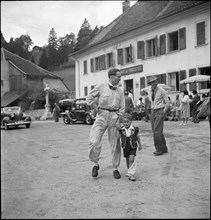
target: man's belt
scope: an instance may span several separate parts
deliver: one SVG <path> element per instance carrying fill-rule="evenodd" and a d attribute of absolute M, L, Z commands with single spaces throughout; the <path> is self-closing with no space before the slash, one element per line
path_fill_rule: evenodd
<path fill-rule="evenodd" d="M 107 108 L 99 107 L 99 109 L 104 110 L 106 110 L 110 112 L 115 112 L 120 110 L 118 109 L 111 109 Z"/>

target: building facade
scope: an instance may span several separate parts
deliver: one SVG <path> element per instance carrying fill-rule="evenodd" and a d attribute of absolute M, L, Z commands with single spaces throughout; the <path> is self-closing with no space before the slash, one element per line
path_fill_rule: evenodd
<path fill-rule="evenodd" d="M 96 84 L 104 82 L 108 80 L 108 70 L 114 67 L 120 69 L 122 73 L 122 80 L 121 82 L 123 90 L 133 90 L 135 102 L 139 99 L 141 89 L 147 86 L 147 80 L 149 76 L 155 75 L 159 78 L 159 83 L 164 83 L 171 87 L 170 97 L 174 99 L 177 93 L 181 94 L 186 89 L 190 91 L 196 88 L 196 84 L 185 85 L 181 85 L 180 81 L 188 77 L 201 74 L 210 75 L 210 1 L 139 1 L 127 9 L 117 18 L 107 26 L 92 40 L 87 47 L 71 55 L 75 59 L 76 71 L 76 97 L 86 96 Z M 209 85 L 206 83 L 200 85 L 200 89 L 207 88 Z"/>

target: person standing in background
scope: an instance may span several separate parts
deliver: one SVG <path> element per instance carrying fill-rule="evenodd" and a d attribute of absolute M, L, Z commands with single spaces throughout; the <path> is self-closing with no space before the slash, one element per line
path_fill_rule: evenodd
<path fill-rule="evenodd" d="M 189 117 L 190 117 L 190 107 L 189 103 L 190 99 L 189 98 L 188 92 L 186 89 L 183 93 L 183 97 L 181 101 L 181 116 L 183 121 L 179 124 L 182 125 L 187 125 Z"/>
<path fill-rule="evenodd" d="M 154 153 L 155 156 L 163 155 L 164 153 L 168 153 L 168 150 L 163 132 L 164 122 L 166 115 L 168 108 L 169 110 L 170 103 L 166 92 L 163 88 L 158 85 L 158 81 L 157 77 L 153 76 L 148 78 L 148 85 L 150 86 L 147 92 L 149 96 L 151 103 L 151 122 L 153 134 L 154 144 L 154 146 L 156 150 Z"/>
<path fill-rule="evenodd" d="M 133 109 L 135 109 L 136 105 L 135 106 L 134 98 L 133 94 L 132 89 L 130 89 L 128 94 L 128 98 L 129 96 L 132 100 L 133 104 Z"/>
<path fill-rule="evenodd" d="M 133 102 L 131 98 L 131 97 L 128 96 L 129 92 L 128 94 L 128 91 L 126 91 L 124 92 L 125 100 L 125 112 L 128 112 L 126 113 L 132 114 L 133 109 L 134 107 Z"/>
<path fill-rule="evenodd" d="M 197 115 L 196 111 L 198 107 L 198 103 L 200 100 L 200 96 L 199 96 L 197 91 L 195 90 L 193 90 L 192 93 L 193 93 L 192 106 L 192 122 L 198 122 Z"/>
<path fill-rule="evenodd" d="M 145 92 L 146 96 L 145 97 L 145 116 L 146 114 L 145 118 L 145 122 L 149 122 L 147 121 L 150 120 L 151 114 L 151 101 L 150 100 L 147 92 Z"/>
<path fill-rule="evenodd" d="M 58 122 L 59 120 L 60 107 L 59 106 L 57 102 L 55 102 L 54 105 L 55 106 L 53 110 L 53 117 L 55 122 Z"/>

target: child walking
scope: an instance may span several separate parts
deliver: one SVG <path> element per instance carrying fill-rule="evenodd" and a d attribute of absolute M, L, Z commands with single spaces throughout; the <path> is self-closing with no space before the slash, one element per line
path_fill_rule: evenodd
<path fill-rule="evenodd" d="M 123 149 L 123 154 L 126 159 L 126 165 L 128 169 L 128 172 L 126 176 L 127 176 L 129 180 L 134 181 L 136 180 L 134 176 L 135 171 L 134 162 L 137 151 L 142 149 L 141 142 L 139 135 L 139 128 L 135 126 L 132 125 L 132 115 L 131 115 L 128 113 L 124 113 L 122 117 L 122 125 L 120 129 L 119 130 L 121 145 Z M 134 167 L 132 170 L 130 169 L 133 167 Z"/>

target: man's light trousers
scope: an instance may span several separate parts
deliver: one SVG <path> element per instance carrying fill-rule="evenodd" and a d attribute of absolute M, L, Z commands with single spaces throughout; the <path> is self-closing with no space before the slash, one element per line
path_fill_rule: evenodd
<path fill-rule="evenodd" d="M 106 110 L 103 110 L 99 109 L 98 114 L 94 123 L 92 126 L 90 133 L 89 157 L 90 161 L 95 162 L 93 163 L 98 163 L 100 154 L 102 149 L 102 145 L 101 143 L 102 137 L 106 130 L 107 128 L 108 132 L 108 137 L 111 150 L 112 160 L 112 164 L 115 169 L 119 166 L 121 157 L 121 151 L 120 142 L 118 138 L 117 137 L 117 130 L 116 125 L 118 118 L 118 116 L 116 112 L 110 112 Z"/>

